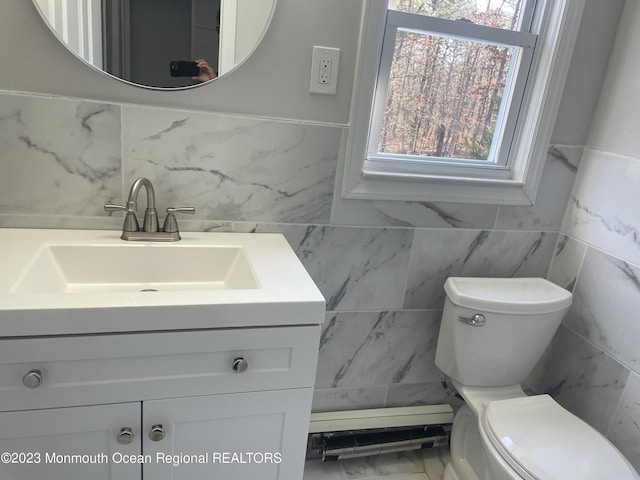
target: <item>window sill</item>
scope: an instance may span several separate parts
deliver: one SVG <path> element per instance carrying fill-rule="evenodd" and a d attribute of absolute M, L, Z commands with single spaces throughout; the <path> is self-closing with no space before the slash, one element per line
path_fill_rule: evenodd
<path fill-rule="evenodd" d="M 473 203 L 507 205 L 533 205 L 533 197 L 524 182 L 515 180 L 483 178 L 471 178 L 448 176 L 436 176 L 393 173 L 370 172 L 364 174 L 359 181 L 349 187 L 348 191 L 343 191 L 342 197 L 348 199 L 394 200 L 411 201 L 430 201 L 464 203 Z"/>

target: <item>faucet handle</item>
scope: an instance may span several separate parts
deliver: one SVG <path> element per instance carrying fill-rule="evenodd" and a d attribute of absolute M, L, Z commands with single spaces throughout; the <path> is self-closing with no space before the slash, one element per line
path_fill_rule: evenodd
<path fill-rule="evenodd" d="M 137 219 L 133 210 L 132 210 L 127 206 L 112 204 L 104 204 L 104 210 L 108 212 L 119 211 L 124 211 L 127 213 L 124 220 L 123 231 L 128 232 L 135 232 L 139 230 L 139 227 Z"/>
<path fill-rule="evenodd" d="M 167 214 L 182 213 L 194 214 L 195 212 L 195 207 L 169 207 L 165 210 Z"/>
<path fill-rule="evenodd" d="M 126 206 L 113 204 L 105 204 L 104 206 L 104 210 L 108 212 L 117 211 L 126 211 L 128 210 Z"/>
<path fill-rule="evenodd" d="M 166 209 L 166 216 L 163 227 L 163 232 L 174 233 L 178 232 L 178 228 L 177 221 L 175 217 L 175 213 L 182 213 L 195 214 L 195 207 L 170 207 Z"/>

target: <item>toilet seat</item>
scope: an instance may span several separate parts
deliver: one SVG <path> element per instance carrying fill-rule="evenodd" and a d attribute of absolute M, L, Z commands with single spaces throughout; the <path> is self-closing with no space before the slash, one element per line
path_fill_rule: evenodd
<path fill-rule="evenodd" d="M 605 478 L 613 478 L 617 480 L 636 479 L 640 478 L 619 451 L 601 434 L 584 422 L 561 407 L 548 395 L 535 396 L 493 401 L 489 402 L 482 415 L 482 426 L 487 438 L 502 457 L 522 478 L 540 480 L 563 480 L 569 478 L 578 478 L 582 480 L 601 480 Z"/>

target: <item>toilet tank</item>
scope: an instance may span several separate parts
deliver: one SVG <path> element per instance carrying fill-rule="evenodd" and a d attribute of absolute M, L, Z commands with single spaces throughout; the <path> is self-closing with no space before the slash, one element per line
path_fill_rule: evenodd
<path fill-rule="evenodd" d="M 445 283 L 446 298 L 438 340 L 435 363 L 442 372 L 463 385 L 482 387 L 494 387 L 520 384 L 530 373 L 553 337 L 572 300 L 572 293 L 542 278 L 475 278 L 449 277 Z"/>

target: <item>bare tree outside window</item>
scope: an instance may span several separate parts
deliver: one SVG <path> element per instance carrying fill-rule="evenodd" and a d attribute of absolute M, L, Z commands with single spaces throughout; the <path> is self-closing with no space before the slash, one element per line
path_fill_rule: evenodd
<path fill-rule="evenodd" d="M 384 117 L 378 148 L 380 153 L 389 153 L 447 158 L 485 160 L 489 157 L 510 66 L 515 50 L 511 48 L 399 28 L 396 35 L 394 52 L 386 98 Z M 489 27 L 512 30 L 517 28 L 521 0 L 391 0 L 389 8 L 406 12 L 480 24 Z"/>
<path fill-rule="evenodd" d="M 522 0 L 390 0 L 388 8 L 409 13 L 425 15 L 454 20 L 466 20 L 482 25 L 511 30 L 517 29 L 521 11 Z"/>

